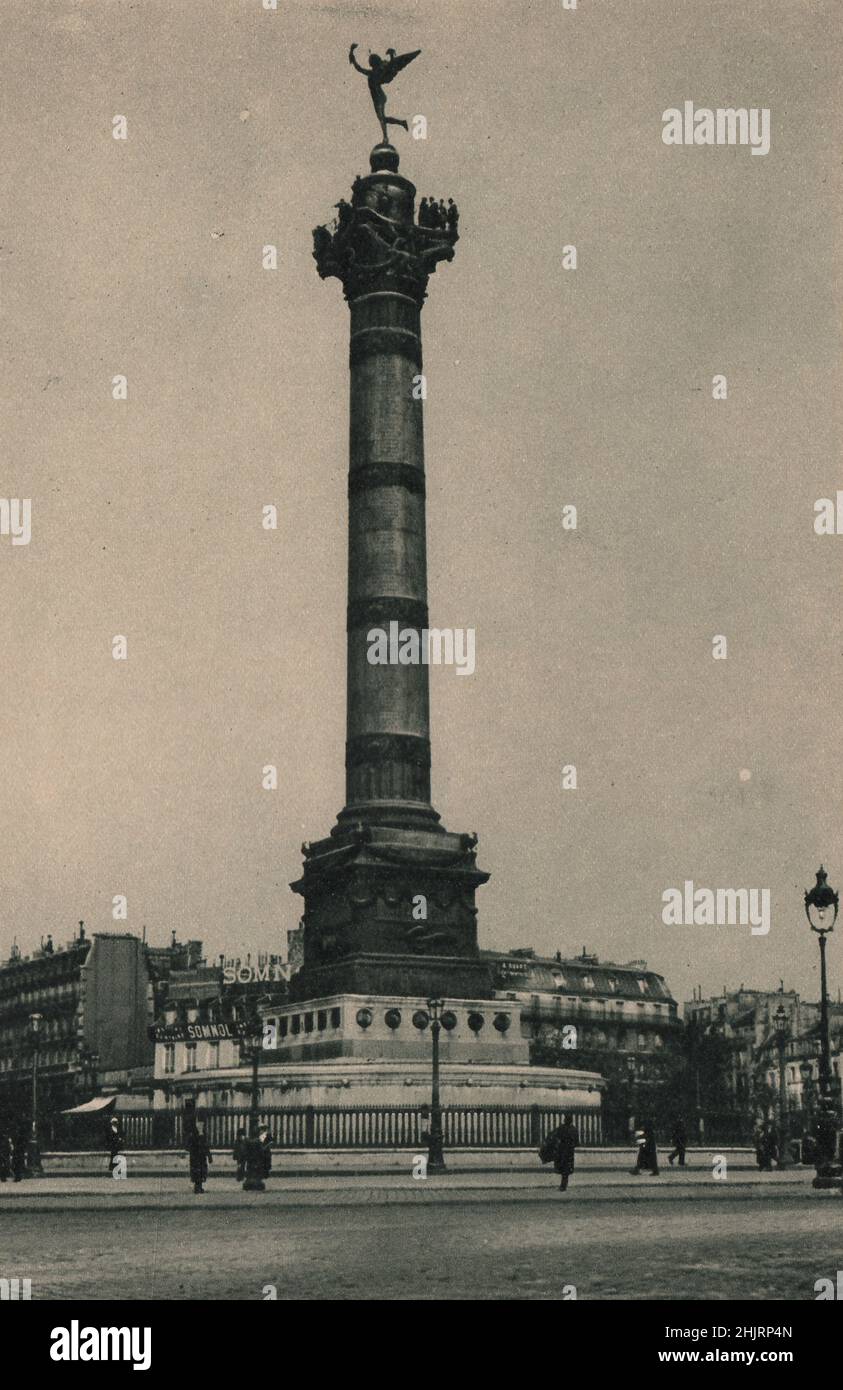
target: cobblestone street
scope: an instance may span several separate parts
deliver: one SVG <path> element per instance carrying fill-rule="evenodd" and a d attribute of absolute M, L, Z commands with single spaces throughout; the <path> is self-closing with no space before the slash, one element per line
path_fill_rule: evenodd
<path fill-rule="evenodd" d="M 568 1194 L 556 1194 L 547 1174 L 462 1174 L 415 1183 L 402 1177 L 273 1179 L 266 1194 L 247 1194 L 222 1179 L 195 1199 L 179 1179 L 140 1179 L 119 1184 L 107 1180 L 57 1179 L 2 1189 L 4 1269 L 32 1280 L 32 1298 L 261 1300 L 270 1284 L 280 1299 L 564 1299 L 575 1285 L 578 1299 L 701 1299 L 813 1300 L 815 1281 L 843 1267 L 843 1204 L 838 1193 L 814 1193 L 808 1171 L 740 1178 L 719 1184 L 686 1174 L 634 1180 L 623 1174 L 583 1174 Z"/>

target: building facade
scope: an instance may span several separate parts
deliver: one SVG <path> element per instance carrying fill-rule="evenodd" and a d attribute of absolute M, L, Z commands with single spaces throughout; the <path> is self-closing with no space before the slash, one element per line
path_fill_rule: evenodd
<path fill-rule="evenodd" d="M 724 1105 L 744 1116 L 747 1135 L 759 1120 L 779 1118 L 781 1101 L 779 1045 L 775 1014 L 783 1007 L 787 1017 L 784 1041 L 785 1102 L 793 1133 L 809 1129 L 817 1101 L 820 1042 L 820 1004 L 803 1000 L 796 991 L 747 989 L 743 986 L 706 999 L 697 996 L 685 1003 L 683 1012 L 689 1035 L 689 1054 L 692 1066 L 716 1045 L 719 1049 L 713 1074 Z M 843 1036 L 843 1005 L 829 1004 L 833 1090 L 839 1103 Z"/>
<path fill-rule="evenodd" d="M 4 1125 L 13 1129 L 24 1116 L 31 1119 L 33 1062 L 37 1061 L 39 1115 L 45 1127 L 45 1138 L 61 1127 L 60 1114 L 98 1096 L 136 1091 L 140 1103 L 151 1102 L 154 1049 L 148 1031 L 172 964 L 187 964 L 199 943 L 179 944 L 174 937 L 169 947 L 153 947 L 130 933 L 97 932 L 89 936 L 81 921 L 72 941 L 57 947 L 49 936 L 38 951 L 23 957 L 15 947 L 7 961 L 0 963 L 0 1116 Z"/>
<path fill-rule="evenodd" d="M 528 1041 L 532 1064 L 574 1066 L 600 1073 L 606 1084 L 603 1098 L 604 1132 L 610 1138 L 625 1138 L 636 1116 L 668 1107 L 665 1093 L 678 1066 L 683 1031 L 676 1004 L 663 977 L 649 969 L 644 959 L 621 964 L 603 961 L 585 951 L 578 956 L 539 957 L 531 947 L 502 953 L 483 952 L 491 967 L 496 999 L 519 1004 L 521 1035 Z"/>

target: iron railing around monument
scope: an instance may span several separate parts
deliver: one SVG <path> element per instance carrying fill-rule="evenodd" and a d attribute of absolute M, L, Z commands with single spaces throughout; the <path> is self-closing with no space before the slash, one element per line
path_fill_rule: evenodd
<path fill-rule="evenodd" d="M 260 1110 L 260 1121 L 268 1125 L 277 1151 L 315 1150 L 393 1150 L 424 1147 L 422 1136 L 430 1121 L 418 1106 L 385 1106 L 309 1107 L 273 1107 Z M 563 1110 L 549 1107 L 451 1106 L 442 1110 L 445 1149 L 505 1149 L 536 1148 L 546 1134 L 563 1120 Z M 187 1138 L 184 1111 L 149 1110 L 117 1111 L 127 1149 L 182 1149 Z M 204 1121 L 206 1135 L 212 1149 L 232 1149 L 238 1128 L 249 1126 L 248 1111 L 230 1108 L 196 1108 L 195 1117 Z M 597 1111 L 572 1111 L 583 1147 L 601 1144 L 601 1118 Z M 80 1147 L 68 1133 L 61 1147 Z"/>

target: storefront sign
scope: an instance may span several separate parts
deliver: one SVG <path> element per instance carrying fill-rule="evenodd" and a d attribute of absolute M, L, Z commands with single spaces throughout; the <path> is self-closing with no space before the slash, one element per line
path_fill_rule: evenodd
<path fill-rule="evenodd" d="M 201 1041 L 238 1040 L 247 1035 L 248 1027 L 246 1022 L 224 1023 L 204 1023 L 165 1025 L 155 1025 L 149 1028 L 148 1035 L 156 1043 L 167 1043 Z"/>
<path fill-rule="evenodd" d="M 258 966 L 226 966 L 223 972 L 223 985 L 244 984 L 259 982 L 282 982 L 285 978 L 283 966 L 277 963 L 266 963 Z"/>

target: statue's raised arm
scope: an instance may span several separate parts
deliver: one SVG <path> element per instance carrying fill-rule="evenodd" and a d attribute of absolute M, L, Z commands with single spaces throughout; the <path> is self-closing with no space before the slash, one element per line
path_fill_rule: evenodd
<path fill-rule="evenodd" d="M 356 42 L 350 46 L 349 55 L 349 61 L 359 72 L 368 77 L 370 74 L 370 70 L 365 68 L 356 60 L 355 53 L 357 46 Z"/>

